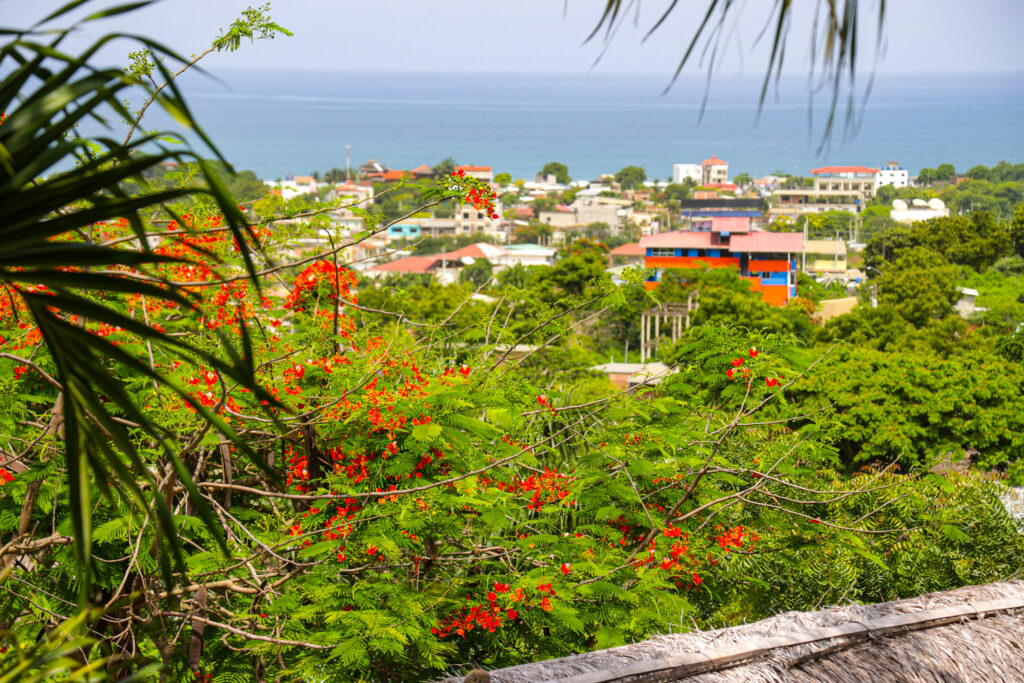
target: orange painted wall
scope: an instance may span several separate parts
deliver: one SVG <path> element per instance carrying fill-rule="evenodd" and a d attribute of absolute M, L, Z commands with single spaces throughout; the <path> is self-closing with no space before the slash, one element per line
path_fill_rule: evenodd
<path fill-rule="evenodd" d="M 763 285 L 759 288 L 763 300 L 770 305 L 775 306 L 781 306 L 785 305 L 789 298 L 788 293 L 789 287 L 786 285 Z"/>
<path fill-rule="evenodd" d="M 770 259 L 758 260 L 751 259 L 749 262 L 749 271 L 754 272 L 787 272 L 791 270 L 791 264 L 785 260 L 774 260 Z"/>
<path fill-rule="evenodd" d="M 734 258 L 714 257 L 648 257 L 646 261 L 646 267 L 674 267 L 678 268 L 695 267 L 725 267 L 732 266 L 739 269 L 738 259 Z M 761 285 L 760 277 L 752 276 L 740 278 L 749 283 L 751 291 L 758 292 L 766 303 L 772 306 L 784 306 L 789 299 L 789 285 Z M 647 290 L 655 289 L 660 283 L 648 281 L 644 285 Z M 766 261 L 758 263 L 779 263 L 789 265 L 784 261 Z M 725 263 L 697 263 L 699 262 L 727 262 Z M 764 273 L 768 271 L 761 266 Z M 685 266 L 682 262 L 688 262 Z"/>
<path fill-rule="evenodd" d="M 739 259 L 735 257 L 652 257 L 646 257 L 645 266 L 649 268 L 710 268 L 731 267 L 739 270 Z"/>
<path fill-rule="evenodd" d="M 788 291 L 789 289 L 788 285 L 761 285 L 759 277 L 743 277 L 743 279 L 750 283 L 750 290 L 756 292 L 760 293 L 763 301 L 772 306 L 781 306 L 785 305 L 789 298 Z"/>

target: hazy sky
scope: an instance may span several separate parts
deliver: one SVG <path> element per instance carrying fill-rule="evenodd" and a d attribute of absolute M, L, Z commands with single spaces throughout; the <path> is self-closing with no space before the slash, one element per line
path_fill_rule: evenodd
<path fill-rule="evenodd" d="M 271 16 L 295 33 L 295 37 L 259 42 L 231 55 L 219 55 L 204 62 L 208 67 L 401 72 L 473 72 L 588 73 L 671 73 L 707 0 L 681 1 L 669 21 L 645 44 L 640 39 L 668 0 L 642 0 L 638 25 L 625 24 L 598 65 L 593 65 L 602 48 L 601 40 L 582 44 L 600 15 L 601 0 L 275 0 Z M 1024 0 L 898 0 L 887 2 L 887 21 L 879 72 L 1024 71 Z M 187 54 L 198 52 L 252 0 L 164 0 L 143 10 L 85 29 L 82 40 L 113 29 L 148 34 Z M 725 27 L 726 45 L 718 62 L 722 73 L 762 74 L 768 41 L 756 41 L 774 0 L 741 0 L 744 16 Z M 818 0 L 797 0 L 786 64 L 788 71 L 807 73 L 810 18 Z M 42 13 L 64 3 L 56 0 L 0 0 L 0 26 L 22 27 L 42 17 Z M 874 62 L 874 22 L 878 0 L 861 0 L 863 66 L 869 71 Z M 86 8 L 96 9 L 116 3 L 93 0 Z M 695 61 L 689 71 L 703 70 Z"/>

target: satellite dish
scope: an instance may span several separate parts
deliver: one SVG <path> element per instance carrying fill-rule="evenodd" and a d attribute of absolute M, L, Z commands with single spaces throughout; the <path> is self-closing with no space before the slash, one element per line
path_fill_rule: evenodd
<path fill-rule="evenodd" d="M 907 203 L 901 199 L 894 199 L 892 203 L 893 209 L 899 211 L 907 211 L 908 207 Z"/>
<path fill-rule="evenodd" d="M 940 211 L 945 209 L 945 205 L 943 201 L 939 198 L 933 198 L 928 201 L 928 206 L 936 211 Z"/>
<path fill-rule="evenodd" d="M 912 201 L 914 207 L 923 207 L 928 206 L 928 204 L 925 200 L 918 198 Z"/>

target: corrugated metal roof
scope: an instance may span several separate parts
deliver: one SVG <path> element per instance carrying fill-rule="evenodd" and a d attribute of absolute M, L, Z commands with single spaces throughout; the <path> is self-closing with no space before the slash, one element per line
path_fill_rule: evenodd
<path fill-rule="evenodd" d="M 826 173 L 851 173 L 876 174 L 879 169 L 861 166 L 827 166 L 816 169 L 812 169 L 811 173 L 816 175 Z"/>
<path fill-rule="evenodd" d="M 439 260 L 439 256 L 413 256 L 402 259 L 374 266 L 368 270 L 377 272 L 425 273 Z"/>
<path fill-rule="evenodd" d="M 457 260 L 463 257 L 494 259 L 504 255 L 504 250 L 500 247 L 486 243 L 476 243 L 451 252 L 446 253 L 434 258 L 444 258 L 448 260 Z"/>
<path fill-rule="evenodd" d="M 758 253 L 798 253 L 804 250 L 803 234 L 798 233 L 754 232 L 752 233 L 736 235 L 730 239 L 729 250 L 733 252 Z"/>
<path fill-rule="evenodd" d="M 712 232 L 728 232 L 734 234 L 750 232 L 750 218 L 746 217 L 731 217 L 713 216 L 710 220 Z"/>
<path fill-rule="evenodd" d="M 628 243 L 612 249 L 610 253 L 613 255 L 630 256 L 644 256 L 646 251 L 639 243 Z"/>
<path fill-rule="evenodd" d="M 666 233 L 641 237 L 640 246 L 645 249 L 650 248 L 709 248 L 713 246 L 711 242 L 712 233 L 697 231 L 675 231 Z M 713 245 L 724 249 L 724 245 Z"/>

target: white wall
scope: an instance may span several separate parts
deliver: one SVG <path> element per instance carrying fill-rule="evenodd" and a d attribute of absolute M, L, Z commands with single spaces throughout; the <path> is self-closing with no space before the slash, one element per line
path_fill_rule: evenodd
<path fill-rule="evenodd" d="M 689 177 L 695 182 L 699 184 L 701 181 L 701 168 L 700 164 L 673 164 L 672 182 L 678 184 L 683 183 L 685 178 Z"/>

